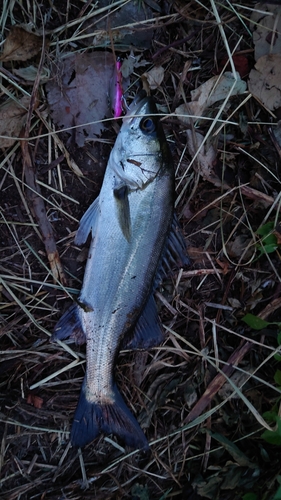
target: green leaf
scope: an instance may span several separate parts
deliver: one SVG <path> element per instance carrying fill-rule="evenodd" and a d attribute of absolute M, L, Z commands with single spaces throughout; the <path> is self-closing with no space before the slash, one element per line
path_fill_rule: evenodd
<path fill-rule="evenodd" d="M 273 232 L 274 226 L 274 222 L 268 222 L 259 228 L 256 232 L 257 234 L 263 236 L 267 236 L 272 230 Z"/>
<path fill-rule="evenodd" d="M 142 485 L 138 483 L 137 483 L 133 485 L 131 490 L 132 496 L 138 498 L 138 500 L 149 500 L 149 496 L 148 489 L 147 485 Z"/>
<path fill-rule="evenodd" d="M 281 386 L 281 370 L 277 369 L 276 374 L 275 372 L 274 378 L 275 382 L 280 386 Z"/>
<path fill-rule="evenodd" d="M 279 246 L 275 243 L 265 243 L 267 244 L 260 246 L 262 245 L 257 245 L 257 249 L 258 249 L 260 253 L 259 257 L 260 256 L 264 254 L 267 254 L 275 252 L 278 247 Z"/>
<path fill-rule="evenodd" d="M 274 495 L 272 500 L 281 500 L 281 487 L 280 485 L 278 489 L 275 494 L 276 495 Z"/>
<path fill-rule="evenodd" d="M 260 436 L 264 439 L 269 443 L 272 444 L 279 446 L 281 445 L 281 419 L 278 415 L 276 418 L 277 425 L 277 429 L 275 431 L 271 431 L 267 430 Z"/>
<path fill-rule="evenodd" d="M 245 493 L 247 494 L 243 495 L 242 500 L 257 500 L 258 497 L 257 496 L 255 493 Z"/>
<path fill-rule="evenodd" d="M 264 328 L 270 324 L 270 323 L 252 314 L 248 313 L 242 319 L 246 324 L 255 330 L 260 330 Z"/>
<path fill-rule="evenodd" d="M 256 232 L 258 235 L 262 236 L 261 240 L 256 246 L 259 252 L 259 257 L 264 254 L 266 253 L 267 254 L 275 252 L 278 247 L 278 242 L 276 236 L 272 232 L 274 229 L 274 223 L 272 222 L 268 222 L 268 223 L 259 228 Z"/>
<path fill-rule="evenodd" d="M 272 235 L 269 235 L 264 239 L 262 241 L 265 247 L 266 246 L 271 245 L 276 245 L 274 246 L 278 247 L 277 239 L 275 235 L 274 234 L 270 234 Z"/>
<path fill-rule="evenodd" d="M 275 235 L 273 234 L 269 234 L 269 235 L 262 239 L 263 246 L 270 245 L 274 245 L 278 246 L 277 239 Z"/>
<path fill-rule="evenodd" d="M 278 414 L 278 410 L 273 408 L 271 411 L 264 412 L 263 415 L 264 419 L 268 422 L 272 423 L 276 422 Z"/>
<path fill-rule="evenodd" d="M 170 492 L 172 491 L 172 488 L 169 489 L 161 496 L 159 500 L 165 500 Z"/>

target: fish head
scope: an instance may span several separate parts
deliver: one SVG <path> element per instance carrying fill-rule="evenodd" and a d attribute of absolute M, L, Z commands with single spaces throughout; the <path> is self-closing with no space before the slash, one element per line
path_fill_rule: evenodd
<path fill-rule="evenodd" d="M 167 165 L 172 165 L 171 158 L 169 149 L 158 113 L 156 105 L 153 98 L 142 92 L 136 96 L 130 106 L 126 115 L 123 119 L 123 123 L 117 138 L 113 151 L 113 155 L 115 174 L 118 174 L 118 184 L 126 184 L 130 190 L 143 189 L 146 185 L 154 180 L 156 176 L 161 174 Z"/>

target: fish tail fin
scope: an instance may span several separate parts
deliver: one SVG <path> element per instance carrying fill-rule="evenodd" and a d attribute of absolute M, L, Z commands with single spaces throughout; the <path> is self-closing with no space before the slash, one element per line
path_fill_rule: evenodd
<path fill-rule="evenodd" d="M 128 446 L 135 449 L 139 448 L 147 450 L 150 448 L 147 440 L 137 421 L 128 409 L 119 392 L 116 385 L 114 385 L 114 397 L 111 402 L 102 403 L 89 401 L 86 396 L 85 388 L 85 382 L 82 388 L 71 431 L 71 441 L 73 446 L 82 447 L 94 440 L 100 433 L 109 434 L 113 434 L 120 438 L 120 440 Z"/>

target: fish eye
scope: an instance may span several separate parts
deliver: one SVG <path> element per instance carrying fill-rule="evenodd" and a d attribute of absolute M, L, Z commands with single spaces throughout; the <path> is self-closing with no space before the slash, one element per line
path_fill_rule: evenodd
<path fill-rule="evenodd" d="M 146 134 L 152 134 L 156 129 L 156 125 L 153 119 L 148 117 L 145 117 L 141 120 L 140 125 L 140 129 Z"/>

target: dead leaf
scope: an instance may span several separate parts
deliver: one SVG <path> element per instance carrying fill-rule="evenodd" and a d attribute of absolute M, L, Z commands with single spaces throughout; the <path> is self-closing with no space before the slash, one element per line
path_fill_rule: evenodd
<path fill-rule="evenodd" d="M 74 127 L 72 130 L 75 141 L 81 148 L 84 144 L 85 140 L 91 140 L 97 137 L 104 128 L 101 119 L 111 117 L 111 111 L 108 99 L 110 92 L 110 85 L 114 70 L 114 58 L 112 54 L 107 52 L 92 52 L 94 53 L 71 54 L 54 66 L 61 69 L 61 74 L 57 74 L 54 78 L 47 83 L 47 95 L 49 104 L 54 122 L 61 127 L 68 128 Z"/>
<path fill-rule="evenodd" d="M 250 92 L 262 102 L 267 109 L 272 110 L 279 108 L 281 105 L 281 54 L 274 54 L 272 55 L 265 55 L 259 58 L 254 69 L 251 70 L 248 84 Z"/>
<path fill-rule="evenodd" d="M 243 262 L 248 261 L 254 256 L 255 250 L 252 239 L 242 234 L 239 234 L 232 240 L 227 243 L 226 247 L 228 255 L 232 258 L 240 259 Z"/>
<path fill-rule="evenodd" d="M 220 266 L 223 272 L 223 274 L 227 274 L 229 272 L 230 268 L 229 262 L 228 261 L 224 261 L 217 259 L 216 260 L 217 264 Z"/>
<path fill-rule="evenodd" d="M 225 72 L 222 76 L 220 75 L 215 76 L 208 80 L 203 84 L 196 89 L 191 92 L 191 96 L 194 108 L 198 112 L 202 113 L 205 108 L 211 106 L 217 102 L 225 99 L 230 92 L 230 96 L 241 94 L 245 92 L 246 88 L 246 83 L 242 81 L 238 72 L 236 75 L 237 79 L 236 80 L 231 72 Z"/>
<path fill-rule="evenodd" d="M 281 243 L 281 223 L 278 223 L 278 224 L 275 229 L 273 233 L 275 236 L 277 240 L 277 243 L 280 247 Z"/>
<path fill-rule="evenodd" d="M 206 476 L 205 480 L 201 475 L 197 475 L 192 483 L 192 485 L 197 494 L 197 497 L 202 498 L 214 499 L 223 498 L 233 498 L 235 497 L 234 493 L 230 495 L 223 494 L 223 490 L 234 490 L 245 486 L 249 489 L 252 484 L 256 481 L 259 476 L 257 467 L 255 464 L 251 464 L 251 468 L 242 467 L 230 461 L 227 461 L 223 468 L 217 467 L 217 471 L 210 476 Z"/>
<path fill-rule="evenodd" d="M 249 74 L 249 62 L 247 57 L 243 55 L 238 55 L 234 54 L 232 58 L 233 60 L 234 66 L 236 70 L 239 74 L 241 78 L 243 78 Z M 220 62 L 217 73 L 220 74 L 222 71 L 224 69 L 229 72 L 231 69 L 228 57 L 224 57 Z M 225 67 L 226 63 L 228 65 Z"/>
<path fill-rule="evenodd" d="M 29 107 L 30 99 L 28 96 L 25 96 L 17 102 L 12 99 L 8 99 L 5 103 L 0 106 L 0 144 L 0 148 L 7 148 L 13 145 L 19 135 L 24 124 L 26 119 L 28 107 Z M 6 137 L 1 137 L 2 136 L 8 136 Z"/>
<path fill-rule="evenodd" d="M 175 113 L 184 116 L 179 116 L 180 120 L 186 123 L 196 120 L 187 115 L 194 115 L 198 117 L 202 116 L 205 110 L 217 102 L 225 99 L 229 95 L 233 96 L 245 93 L 247 85 L 240 77 L 239 73 L 236 74 L 237 79 L 236 80 L 231 72 L 226 72 L 222 75 L 217 75 L 211 78 L 192 92 L 191 95 L 192 102 L 188 103 L 188 107 L 184 104 L 175 109 Z"/>
<path fill-rule="evenodd" d="M 27 404 L 29 404 L 33 406 L 38 409 L 41 409 L 43 405 L 43 400 L 41 397 L 34 395 L 36 394 L 29 393 L 27 397 Z"/>
<path fill-rule="evenodd" d="M 34 82 L 37 75 L 38 69 L 38 68 L 32 65 L 31 66 L 19 68 L 17 69 L 13 69 L 13 73 L 17 76 L 26 81 L 32 83 Z M 43 67 L 42 71 L 40 75 L 40 83 L 43 84 L 47 82 L 49 80 L 50 76 L 50 72 L 49 68 Z"/>
<path fill-rule="evenodd" d="M 163 67 L 161 66 L 155 66 L 149 71 L 144 73 L 143 76 L 145 76 L 151 90 L 155 90 L 155 89 L 159 88 L 164 78 L 164 74 L 165 72 Z"/>
<path fill-rule="evenodd" d="M 123 60 L 121 68 L 121 72 L 123 77 L 123 79 L 127 79 L 134 71 L 136 68 L 145 66 L 151 63 L 143 59 L 141 59 L 143 54 L 135 55 L 133 50 L 131 50 L 129 55 Z"/>
<path fill-rule="evenodd" d="M 253 31 L 253 40 L 255 47 L 255 59 L 257 62 L 259 58 L 265 55 L 274 54 L 281 54 L 281 39 L 280 35 L 281 29 L 280 5 L 272 5 L 264 3 L 258 3 L 252 11 L 251 18 L 252 23 L 251 28 Z M 268 14 L 264 13 L 268 11 Z"/>
<path fill-rule="evenodd" d="M 228 297 L 228 299 L 227 299 L 229 303 L 233 309 L 238 309 L 242 307 L 241 304 L 241 302 L 237 299 L 233 297 Z"/>
<path fill-rule="evenodd" d="M 110 9 L 112 3 L 107 0 L 99 0 L 98 5 L 99 8 L 106 8 L 109 10 L 95 17 L 94 30 L 92 18 L 85 22 L 83 26 L 83 33 L 93 35 L 83 41 L 91 46 L 108 47 L 110 42 L 114 44 L 115 50 L 128 51 L 132 46 L 144 49 L 149 49 L 154 35 L 154 30 L 145 26 L 144 21 L 153 19 L 155 16 L 154 12 L 146 2 L 124 1 L 114 8 Z M 148 25 L 151 26 L 151 21 Z"/>
<path fill-rule="evenodd" d="M 40 52 L 42 45 L 42 37 L 26 30 L 25 27 L 19 25 L 11 27 L 10 31 L 5 41 L 2 55 L 0 56 L 0 60 L 4 62 L 9 61 L 25 61 L 31 58 Z"/>
<path fill-rule="evenodd" d="M 220 187 L 221 185 L 221 181 L 216 175 L 214 171 L 214 166 L 216 162 L 216 152 L 212 145 L 207 145 L 206 143 L 201 147 L 204 137 L 199 133 L 191 130 L 187 130 L 187 140 L 189 153 L 193 158 L 199 149 L 199 153 L 197 155 L 197 167 L 200 174 L 205 180 L 212 182 L 215 186 Z M 226 184 L 224 182 L 224 187 L 227 188 Z"/>

